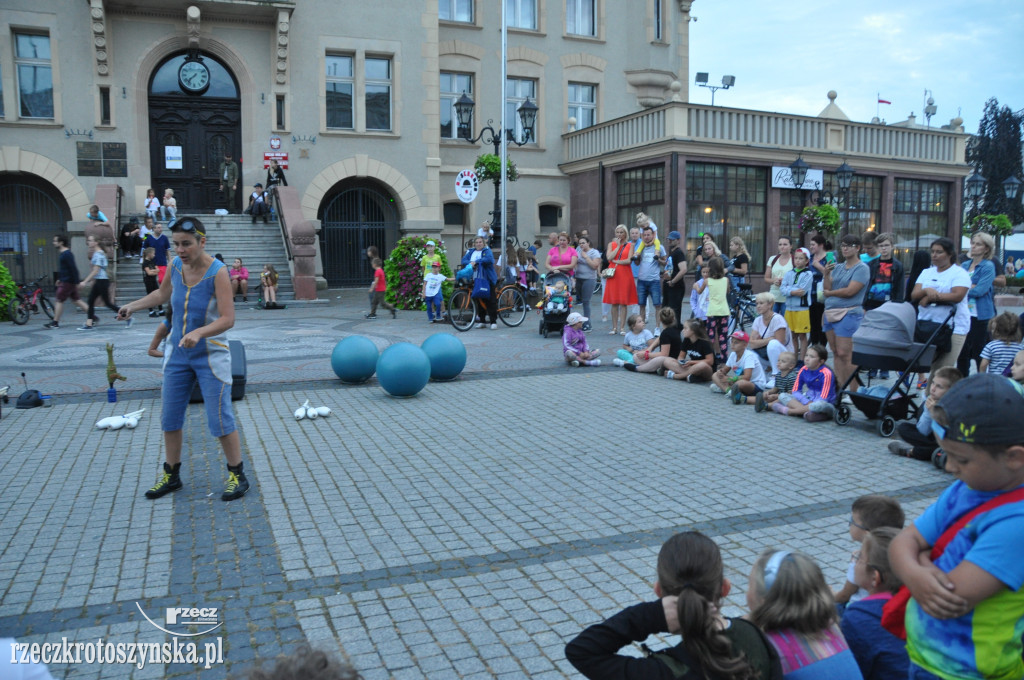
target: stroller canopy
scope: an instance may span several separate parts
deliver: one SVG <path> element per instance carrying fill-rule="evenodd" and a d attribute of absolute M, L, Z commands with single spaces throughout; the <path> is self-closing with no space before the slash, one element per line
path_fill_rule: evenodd
<path fill-rule="evenodd" d="M 913 343 L 916 323 L 916 310 L 912 304 L 904 302 L 888 302 L 877 308 L 867 311 L 860 326 L 853 336 L 854 343 L 860 342 L 869 344 L 875 348 L 887 348 L 897 351 L 904 351 Z"/>

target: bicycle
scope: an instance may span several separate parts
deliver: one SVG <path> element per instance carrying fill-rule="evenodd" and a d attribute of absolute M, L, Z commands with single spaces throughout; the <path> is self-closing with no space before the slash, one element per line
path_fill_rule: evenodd
<path fill-rule="evenodd" d="M 52 321 L 55 312 L 52 304 L 43 292 L 41 284 L 49 275 L 43 275 L 30 285 L 18 284 L 18 291 L 9 302 L 8 311 L 12 321 L 17 325 L 23 325 L 27 323 L 31 315 L 38 313 L 41 309 Z"/>
<path fill-rule="evenodd" d="M 506 326 L 516 327 L 522 324 L 526 317 L 528 306 L 525 296 L 517 283 L 510 283 L 499 288 L 496 297 L 497 316 Z M 473 327 L 476 319 L 476 308 L 471 295 L 472 290 L 466 283 L 459 283 L 448 300 L 448 312 L 451 323 L 458 331 L 467 331 Z"/>
<path fill-rule="evenodd" d="M 735 293 L 733 302 L 730 312 L 730 318 L 728 328 L 728 334 L 731 335 L 734 331 L 739 330 L 746 331 L 751 326 L 758 315 L 756 309 L 755 297 L 753 293 L 751 284 L 738 284 L 739 290 Z"/>

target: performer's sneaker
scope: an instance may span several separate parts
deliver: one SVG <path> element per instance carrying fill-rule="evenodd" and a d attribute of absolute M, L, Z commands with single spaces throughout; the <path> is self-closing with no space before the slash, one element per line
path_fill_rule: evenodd
<path fill-rule="evenodd" d="M 222 492 L 221 501 L 231 501 L 240 498 L 249 490 L 250 486 L 243 471 L 239 470 L 238 472 L 229 470 L 229 475 L 223 494 Z"/>
<path fill-rule="evenodd" d="M 180 464 L 176 464 L 173 468 L 165 462 L 163 465 L 163 472 L 154 486 L 145 492 L 145 497 L 149 499 L 156 499 L 179 489 L 183 486 L 179 476 Z"/>

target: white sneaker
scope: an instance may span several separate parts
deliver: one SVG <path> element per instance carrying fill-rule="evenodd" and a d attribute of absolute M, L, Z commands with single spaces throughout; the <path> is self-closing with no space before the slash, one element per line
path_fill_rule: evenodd
<path fill-rule="evenodd" d="M 580 366 L 580 362 L 578 360 L 574 360 L 571 362 L 571 366 L 574 367 L 578 367 Z"/>
<path fill-rule="evenodd" d="M 710 386 L 710 391 L 713 393 L 721 394 L 725 392 L 725 391 L 716 384 L 712 383 Z"/>
<path fill-rule="evenodd" d="M 497 329 L 497 325 L 493 323 L 488 327 L 492 330 L 496 330 Z"/>
<path fill-rule="evenodd" d="M 665 377 L 671 380 L 672 379 L 674 378 L 675 372 L 669 370 L 665 372 Z"/>
<path fill-rule="evenodd" d="M 617 367 L 621 367 L 623 366 L 625 362 L 618 358 L 614 358 L 612 364 Z"/>
<path fill-rule="evenodd" d="M 480 329 L 485 327 L 485 324 L 481 322 L 482 323 L 477 323 L 475 326 L 475 328 Z"/>
<path fill-rule="evenodd" d="M 599 359 L 594 359 L 590 365 L 593 366 L 600 366 L 601 364 L 601 360 Z"/>

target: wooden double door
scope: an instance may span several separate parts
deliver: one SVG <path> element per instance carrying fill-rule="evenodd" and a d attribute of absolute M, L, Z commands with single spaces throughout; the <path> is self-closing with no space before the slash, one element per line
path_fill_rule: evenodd
<path fill-rule="evenodd" d="M 248 188 L 242 184 L 240 105 L 239 100 L 203 97 L 175 96 L 153 96 L 149 97 L 151 178 L 158 197 L 162 198 L 165 188 L 173 189 L 179 213 L 210 212 L 218 208 L 225 208 L 234 213 L 239 212 Z M 226 152 L 230 152 L 239 168 L 239 181 L 233 205 L 228 206 L 226 193 L 219 190 L 221 181 L 217 174 Z"/>

